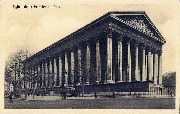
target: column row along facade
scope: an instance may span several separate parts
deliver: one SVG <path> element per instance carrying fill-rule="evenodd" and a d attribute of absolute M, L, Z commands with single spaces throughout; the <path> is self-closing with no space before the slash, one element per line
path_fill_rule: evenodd
<path fill-rule="evenodd" d="M 155 84 L 162 85 L 162 58 L 161 51 L 148 47 L 144 44 L 139 43 L 125 37 L 115 37 L 110 33 L 106 36 L 106 40 L 99 39 L 97 38 L 93 41 L 89 41 L 82 43 L 74 48 L 65 50 L 60 54 L 42 61 L 37 64 L 31 65 L 28 69 L 30 82 L 27 84 L 29 88 L 56 87 L 61 86 L 67 86 L 80 85 L 83 83 L 88 85 L 90 84 L 113 83 L 129 82 L 142 81 L 153 81 Z"/>

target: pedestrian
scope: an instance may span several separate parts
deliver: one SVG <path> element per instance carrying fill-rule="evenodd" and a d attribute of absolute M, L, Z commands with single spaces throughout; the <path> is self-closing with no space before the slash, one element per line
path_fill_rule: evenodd
<path fill-rule="evenodd" d="M 95 91 L 95 98 L 97 98 L 97 93 Z"/>
<path fill-rule="evenodd" d="M 66 98 L 66 91 L 65 90 L 63 95 L 65 100 Z"/>
<path fill-rule="evenodd" d="M 113 90 L 113 98 L 115 98 L 115 92 Z"/>
<path fill-rule="evenodd" d="M 41 96 L 43 97 L 44 96 L 44 92 L 41 92 Z"/>
<path fill-rule="evenodd" d="M 28 96 L 30 96 L 30 91 L 28 91 Z"/>
<path fill-rule="evenodd" d="M 13 94 L 11 91 L 8 97 L 9 97 L 9 102 L 13 103 L 13 102 L 12 98 Z"/>
<path fill-rule="evenodd" d="M 170 96 L 173 97 L 172 91 L 171 93 L 170 91 Z"/>

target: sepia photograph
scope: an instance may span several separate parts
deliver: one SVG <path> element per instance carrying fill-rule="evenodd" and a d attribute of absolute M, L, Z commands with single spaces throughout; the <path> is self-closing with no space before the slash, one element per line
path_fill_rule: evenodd
<path fill-rule="evenodd" d="M 179 108 L 179 94 L 177 91 L 178 82 L 176 79 L 177 68 L 178 22 L 178 5 L 174 2 L 170 5 L 166 3 L 162 4 L 120 4 L 92 3 L 80 2 L 70 3 L 54 1 L 48 2 L 15 0 L 10 2 L 1 1 L 2 27 L 2 35 L 1 39 L 2 54 L 4 59 L 2 80 L 3 80 L 2 88 L 3 98 L 2 102 L 4 111 L 11 109 L 43 109 L 58 109 L 62 111 L 62 109 L 84 109 L 115 109 L 115 111 L 129 110 L 138 113 L 138 109 L 142 109 L 145 111 L 151 109 L 150 114 L 155 113 L 152 111 L 161 111 L 156 114 L 170 111 L 174 114 Z"/>

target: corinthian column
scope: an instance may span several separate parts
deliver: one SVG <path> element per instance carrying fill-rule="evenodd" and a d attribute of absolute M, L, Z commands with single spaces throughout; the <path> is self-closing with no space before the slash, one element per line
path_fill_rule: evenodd
<path fill-rule="evenodd" d="M 46 72 L 47 74 L 47 62 L 44 62 L 43 66 L 44 68 L 43 67 L 44 71 L 44 77 L 43 86 L 47 86 L 47 82 L 46 84 L 47 78 L 46 79 L 47 75 Z"/>
<path fill-rule="evenodd" d="M 50 59 L 49 66 L 49 86 L 52 86 L 52 63 Z"/>
<path fill-rule="evenodd" d="M 64 69 L 65 82 L 66 86 L 68 83 L 68 60 L 67 53 L 65 53 L 65 71 Z"/>
<path fill-rule="evenodd" d="M 81 66 L 81 47 L 78 47 L 78 84 L 81 84 L 81 78 L 82 74 L 81 71 L 82 73 L 81 69 L 82 71 Z"/>
<path fill-rule="evenodd" d="M 91 63 L 90 58 L 90 46 L 88 42 L 86 49 L 86 84 L 89 84 L 90 82 L 90 61 Z"/>
<path fill-rule="evenodd" d="M 135 56 L 136 54 L 135 65 L 135 81 L 140 81 L 139 70 L 139 66 L 138 62 L 139 64 L 138 59 L 138 44 L 136 44 L 136 52 Z"/>
<path fill-rule="evenodd" d="M 146 75 L 145 68 L 145 57 L 146 59 L 145 51 L 145 47 L 142 47 L 143 51 L 142 49 L 142 81 L 145 81 L 146 79 L 145 73 Z"/>
<path fill-rule="evenodd" d="M 131 55 L 130 42 L 127 43 L 128 47 L 128 54 L 127 58 L 128 62 L 127 69 L 127 82 L 131 82 Z"/>
<path fill-rule="evenodd" d="M 155 80 L 153 80 L 154 78 L 154 52 L 152 52 L 151 55 L 151 72 L 152 76 L 150 80 L 153 81 Z"/>
<path fill-rule="evenodd" d="M 148 78 L 146 79 L 151 80 L 152 80 L 152 72 L 151 59 L 151 51 L 149 51 L 148 54 Z"/>
<path fill-rule="evenodd" d="M 148 73 L 147 71 L 149 70 L 147 70 L 148 68 L 148 59 L 147 61 L 148 57 L 149 56 L 145 55 L 146 59 L 145 60 L 145 81 L 147 81 L 148 77 L 147 79 Z"/>
<path fill-rule="evenodd" d="M 50 70 L 49 65 L 50 67 L 49 60 L 47 63 L 47 86 L 50 86 Z"/>
<path fill-rule="evenodd" d="M 157 65 L 158 61 L 157 57 L 158 57 L 156 53 L 154 55 L 154 84 L 157 84 L 157 74 L 158 66 Z"/>
<path fill-rule="evenodd" d="M 96 83 L 99 83 L 101 80 L 101 65 L 100 52 L 100 48 L 99 41 L 97 41 L 96 44 Z"/>
<path fill-rule="evenodd" d="M 59 86 L 62 86 L 62 80 L 63 82 L 62 77 L 62 58 L 63 57 L 59 56 Z"/>
<path fill-rule="evenodd" d="M 58 85 L 56 84 L 57 80 L 57 66 L 56 59 L 54 59 L 54 80 L 53 78 L 54 86 Z"/>
<path fill-rule="evenodd" d="M 74 66 L 75 68 L 74 59 L 74 52 L 71 52 L 71 83 L 73 86 L 74 82 Z"/>
<path fill-rule="evenodd" d="M 41 70 L 42 82 L 41 87 L 45 86 L 44 85 L 44 63 L 42 61 Z"/>
<path fill-rule="evenodd" d="M 114 81 L 112 79 L 112 50 L 113 52 L 112 47 L 112 34 L 109 34 L 107 37 L 107 83 L 114 83 Z"/>
<path fill-rule="evenodd" d="M 56 78 L 56 86 L 59 86 L 59 57 L 57 57 L 56 60 L 56 73 L 57 71 Z"/>
<path fill-rule="evenodd" d="M 158 69 L 158 73 L 159 83 L 157 84 L 162 85 L 162 52 L 159 52 L 158 60 L 158 64 L 159 68 Z"/>
<path fill-rule="evenodd" d="M 119 38 L 118 41 L 118 82 L 122 82 L 123 81 L 122 78 L 122 38 Z"/>
<path fill-rule="evenodd" d="M 40 80 L 39 85 L 40 83 L 40 89 L 42 86 L 42 62 L 39 66 L 39 74 Z"/>

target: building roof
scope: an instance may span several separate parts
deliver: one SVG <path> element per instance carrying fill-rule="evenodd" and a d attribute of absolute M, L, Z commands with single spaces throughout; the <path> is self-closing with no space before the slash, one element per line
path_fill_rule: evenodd
<path fill-rule="evenodd" d="M 95 20 L 83 27 L 74 32 L 62 39 L 55 43 L 40 51 L 30 57 L 25 60 L 24 61 L 24 62 L 28 62 L 31 59 L 40 55 L 44 52 L 51 49 L 52 48 L 58 45 L 64 44 L 61 42 L 63 42 L 78 34 L 79 34 L 88 29 L 92 26 L 110 17 L 110 18 L 120 22 L 121 23 L 126 25 L 132 28 L 133 29 L 135 29 L 140 32 L 143 33 L 148 36 L 152 38 L 157 41 L 161 42 L 163 45 L 166 41 L 165 40 L 152 22 L 149 18 L 144 11 L 128 12 L 112 11 L 114 12 L 109 12 L 99 18 Z"/>

